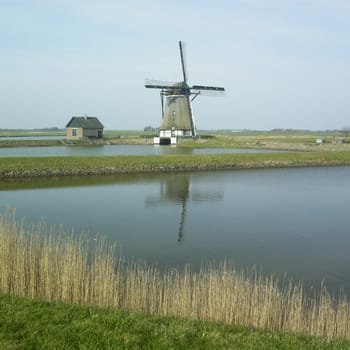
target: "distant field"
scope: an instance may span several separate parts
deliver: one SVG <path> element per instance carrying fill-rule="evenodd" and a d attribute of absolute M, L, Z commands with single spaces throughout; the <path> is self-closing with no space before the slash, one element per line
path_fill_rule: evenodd
<path fill-rule="evenodd" d="M 250 131 L 239 132 L 217 131 L 200 131 L 197 138 L 178 138 L 178 146 L 189 148 L 251 148 L 293 150 L 311 151 L 318 150 L 350 150 L 350 135 L 336 131 L 323 131 L 319 132 L 309 131 Z M 16 140 L 15 136 L 65 136 L 65 131 L 61 130 L 57 131 L 7 130 L 0 130 L 0 142 L 0 147 L 20 147 L 62 145 L 91 145 L 91 141 L 85 141 L 67 142 L 65 139 L 61 140 Z M 152 144 L 152 139 L 156 134 L 155 132 L 133 131 L 116 131 L 106 130 L 104 139 L 94 140 L 93 143 L 100 144 Z M 325 143 L 321 145 L 316 143 L 317 137 L 322 137 L 326 139 Z M 333 141 L 340 137 L 342 138 L 342 143 L 338 144 Z M 5 136 L 15 138 L 12 140 L 1 140 Z"/>
<path fill-rule="evenodd" d="M 58 136 L 65 135 L 65 130 L 6 130 L 0 129 L 0 137 L 22 137 L 29 136 L 27 137 L 38 136 Z"/>
<path fill-rule="evenodd" d="M 73 157 L 1 158 L 0 176 L 4 178 L 36 176 L 101 175 L 128 173 L 183 171 L 242 168 L 257 168 L 319 166 L 350 165 L 350 136 L 336 132 L 298 132 L 294 131 L 286 132 L 267 131 L 237 132 L 201 131 L 196 139 L 179 137 L 177 147 L 190 148 L 244 148 L 289 151 L 281 153 L 249 154 L 221 154 L 144 156 L 92 157 Z M 0 147 L 26 147 L 57 146 L 62 145 L 74 147 L 75 145 L 84 146 L 90 146 L 96 143 L 104 145 L 129 144 L 148 145 L 152 144 L 152 133 L 140 131 L 106 131 L 104 140 L 68 142 L 65 138 L 58 140 L 7 140 L 0 141 Z M 11 131 L 12 135 L 33 135 L 34 131 Z M 318 137 L 324 138 L 326 142 L 321 144 L 315 142 Z M 63 134 L 63 131 L 48 131 L 53 135 Z M 0 131 L 0 136 L 9 135 L 9 131 Z M 47 135 L 47 131 L 40 131 L 41 135 Z M 341 143 L 335 142 L 341 139 Z"/>

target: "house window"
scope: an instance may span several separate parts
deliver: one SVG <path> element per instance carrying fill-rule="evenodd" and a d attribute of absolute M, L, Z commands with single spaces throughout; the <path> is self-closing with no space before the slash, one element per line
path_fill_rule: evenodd
<path fill-rule="evenodd" d="M 76 137 L 78 133 L 76 128 L 72 128 L 72 136 L 75 137 Z"/>

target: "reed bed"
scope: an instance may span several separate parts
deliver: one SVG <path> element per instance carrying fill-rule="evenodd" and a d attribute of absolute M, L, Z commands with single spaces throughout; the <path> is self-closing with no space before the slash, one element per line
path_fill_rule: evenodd
<path fill-rule="evenodd" d="M 319 293 L 312 296 L 306 294 L 302 285 L 289 282 L 282 283 L 275 278 L 264 276 L 256 270 L 236 269 L 230 262 L 214 263 L 202 267 L 199 272 L 191 271 L 191 266 L 185 266 L 182 270 L 172 269 L 163 272 L 142 262 L 124 259 L 118 253 L 117 248 L 101 238 L 90 239 L 82 234 L 64 233 L 62 229 L 49 228 L 42 222 L 29 227 L 16 220 L 14 211 L 0 215 L 0 293 L 22 296 L 55 302 L 73 303 L 115 308 L 164 316 L 168 315 L 218 321 L 230 324 L 238 324 L 262 329 L 301 333 L 329 338 L 338 337 L 350 339 L 350 305 L 344 295 L 334 298 L 328 293 L 325 286 L 321 284 Z"/>

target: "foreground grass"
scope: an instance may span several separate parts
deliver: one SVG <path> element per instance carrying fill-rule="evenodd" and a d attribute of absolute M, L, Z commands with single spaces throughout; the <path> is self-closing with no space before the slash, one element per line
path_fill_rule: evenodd
<path fill-rule="evenodd" d="M 306 350 L 339 349 L 350 349 L 350 341 L 337 339 L 329 340 L 313 337 L 256 330 L 252 328 L 237 326 L 231 326 L 215 322 L 205 322 L 176 317 L 160 317 L 137 313 L 93 307 L 44 302 L 10 296 L 0 295 L 0 349 L 135 349 L 238 349 L 242 350 L 267 349 L 285 350 L 290 349 Z"/>
<path fill-rule="evenodd" d="M 75 157 L 24 157 L 0 158 L 0 177 L 42 176 L 69 175 L 91 175 L 121 173 L 156 172 L 183 171 L 243 168 L 261 168 L 284 167 L 350 165 L 350 152 L 277 152 L 273 153 L 213 154 L 179 155 L 137 156 L 103 156 L 93 157 L 87 156 Z"/>

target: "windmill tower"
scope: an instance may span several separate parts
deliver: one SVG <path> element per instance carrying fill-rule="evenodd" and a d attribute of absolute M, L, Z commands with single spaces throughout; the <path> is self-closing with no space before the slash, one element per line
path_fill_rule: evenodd
<path fill-rule="evenodd" d="M 183 77 L 183 81 L 177 83 L 157 81 L 146 80 L 145 87 L 148 88 L 160 89 L 160 93 L 162 110 L 162 120 L 159 137 L 154 138 L 154 143 L 161 144 L 175 144 L 176 142 L 177 136 L 196 136 L 196 128 L 192 110 L 192 101 L 199 95 L 205 93 L 222 93 L 225 91 L 223 87 L 219 87 L 198 85 L 189 86 L 187 82 L 187 77 L 183 49 L 183 42 L 179 40 L 179 47 L 182 71 Z"/>

